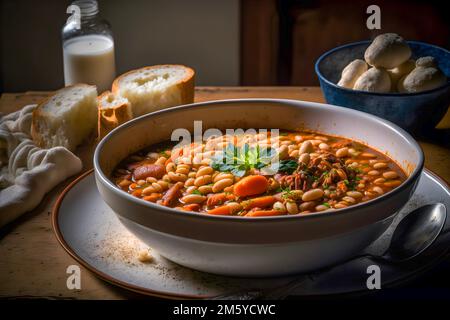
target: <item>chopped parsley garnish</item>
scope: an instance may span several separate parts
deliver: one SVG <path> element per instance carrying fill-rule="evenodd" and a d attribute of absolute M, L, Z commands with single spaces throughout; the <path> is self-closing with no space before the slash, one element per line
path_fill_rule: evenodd
<path fill-rule="evenodd" d="M 250 147 L 247 143 L 240 147 L 234 146 L 233 144 L 229 144 L 225 149 L 223 154 L 212 158 L 211 168 L 223 172 L 229 172 L 236 176 L 241 177 L 245 175 L 248 170 L 253 169 L 261 169 L 265 167 L 270 166 L 272 159 L 276 154 L 275 148 L 262 148 L 258 145 L 254 147 Z"/>
<path fill-rule="evenodd" d="M 290 186 L 288 186 L 284 188 L 282 187 L 278 187 L 276 190 L 277 193 L 284 192 L 290 192 L 291 190 Z"/>
<path fill-rule="evenodd" d="M 290 174 L 291 174 L 297 169 L 298 165 L 297 161 L 293 160 L 289 160 L 287 159 L 285 160 L 281 160 L 280 163 L 279 170 L 280 172 L 284 172 Z"/>
<path fill-rule="evenodd" d="M 202 195 L 200 191 L 198 190 L 194 190 L 192 193 L 192 194 L 201 195 Z"/>
<path fill-rule="evenodd" d="M 346 179 L 347 180 L 344 180 L 345 185 L 351 190 L 355 190 L 356 186 L 356 181 L 350 181 Z"/>
<path fill-rule="evenodd" d="M 160 155 L 166 158 L 170 158 L 170 156 L 165 152 L 167 151 L 162 151 L 161 150 Z"/>
<path fill-rule="evenodd" d="M 291 198 L 294 194 L 290 189 L 289 190 L 283 191 L 282 197 L 283 199 L 287 199 Z"/>

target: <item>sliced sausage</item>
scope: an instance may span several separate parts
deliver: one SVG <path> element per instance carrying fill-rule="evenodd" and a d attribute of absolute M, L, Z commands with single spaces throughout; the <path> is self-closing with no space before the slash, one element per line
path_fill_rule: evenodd
<path fill-rule="evenodd" d="M 133 176 L 135 180 L 140 180 L 145 179 L 148 177 L 153 177 L 157 179 L 159 179 L 163 177 L 166 172 L 165 168 L 163 165 L 151 164 L 143 164 L 145 165 L 138 166 L 133 172 Z"/>
<path fill-rule="evenodd" d="M 183 186 L 183 183 L 179 182 L 175 184 L 170 188 L 168 190 L 164 195 L 162 199 L 162 204 L 165 206 L 169 206 L 176 200 L 181 197 L 181 190 Z"/>

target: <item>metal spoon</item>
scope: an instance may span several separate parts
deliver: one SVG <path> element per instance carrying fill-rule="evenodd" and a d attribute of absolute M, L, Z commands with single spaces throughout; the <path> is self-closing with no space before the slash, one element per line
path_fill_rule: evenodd
<path fill-rule="evenodd" d="M 394 230 L 389 247 L 382 255 L 374 255 L 365 253 L 333 266 L 325 268 L 311 274 L 303 275 L 280 287 L 275 288 L 247 290 L 218 296 L 212 299 L 225 300 L 243 300 L 266 299 L 282 299 L 288 296 L 294 290 L 307 280 L 322 273 L 329 271 L 337 266 L 350 261 L 364 257 L 368 257 L 376 260 L 380 260 L 393 263 L 401 263 L 416 257 L 425 251 L 437 238 L 441 232 L 444 226 L 446 218 L 446 209 L 445 205 L 440 203 L 423 206 L 411 212 L 400 221 Z"/>

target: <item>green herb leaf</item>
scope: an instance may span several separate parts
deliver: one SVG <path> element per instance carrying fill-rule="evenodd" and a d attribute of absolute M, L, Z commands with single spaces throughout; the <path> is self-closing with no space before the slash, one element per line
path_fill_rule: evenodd
<path fill-rule="evenodd" d="M 198 190 L 194 190 L 192 193 L 192 194 L 201 195 L 201 192 Z"/>
<path fill-rule="evenodd" d="M 160 155 L 166 158 L 170 158 L 170 156 L 165 152 L 167 151 L 162 151 L 161 150 Z"/>
<path fill-rule="evenodd" d="M 260 146 L 252 147 L 245 143 L 241 148 L 237 147 L 230 143 L 225 149 L 223 155 L 212 158 L 211 168 L 223 172 L 229 172 L 236 176 L 243 177 L 247 171 L 253 168 L 258 169 L 264 168 L 271 163 L 272 159 L 276 153 L 274 149 L 270 148 L 265 148 L 261 149 Z"/>
<path fill-rule="evenodd" d="M 280 163 L 279 170 L 280 172 L 284 172 L 290 174 L 292 174 L 297 168 L 298 167 L 298 163 L 296 161 L 292 160 L 281 160 Z"/>

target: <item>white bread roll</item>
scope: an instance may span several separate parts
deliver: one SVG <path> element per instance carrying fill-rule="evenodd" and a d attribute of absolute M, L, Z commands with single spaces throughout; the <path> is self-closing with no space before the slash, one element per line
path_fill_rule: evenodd
<path fill-rule="evenodd" d="M 433 67 L 437 68 L 437 64 L 434 57 L 428 56 L 424 57 L 422 57 L 416 60 L 416 61 L 415 65 L 418 67 Z"/>
<path fill-rule="evenodd" d="M 385 93 L 390 91 L 391 87 L 391 81 L 389 76 L 387 72 L 383 69 L 379 69 L 374 67 L 368 70 L 359 77 L 355 84 L 354 89 L 357 90 L 372 92 L 376 92 Z"/>
<path fill-rule="evenodd" d="M 155 65 L 157 66 L 146 67 L 128 72 L 122 75 L 115 80 L 112 85 L 112 92 L 117 96 L 121 96 L 130 100 L 133 116 L 138 116 L 161 109 L 169 107 L 193 102 L 194 94 L 194 71 L 190 68 L 180 65 Z"/>
<path fill-rule="evenodd" d="M 416 64 L 414 60 L 410 59 L 400 65 L 392 69 L 387 70 L 388 73 L 391 79 L 391 88 L 392 92 L 397 90 L 398 81 L 403 77 L 408 74 L 415 68 Z"/>
<path fill-rule="evenodd" d="M 130 104 L 128 99 L 115 95 L 109 91 L 106 91 L 97 98 L 98 104 L 98 137 L 99 141 L 102 138 L 113 129 L 122 124 L 132 119 L 133 117 Z"/>
<path fill-rule="evenodd" d="M 404 93 L 412 93 L 430 90 L 437 88 L 445 84 L 447 80 L 445 75 L 438 69 L 433 67 L 416 67 L 413 71 L 401 79 L 398 84 L 398 91 Z"/>
<path fill-rule="evenodd" d="M 391 69 L 400 65 L 409 59 L 411 55 L 411 51 L 408 45 L 404 39 L 398 35 L 393 33 L 387 33 L 377 36 L 366 50 L 364 57 L 367 63 L 375 67 L 380 68 Z"/>
<path fill-rule="evenodd" d="M 355 59 L 344 68 L 341 75 L 341 79 L 339 81 L 337 85 L 343 87 L 351 89 L 353 88 L 356 81 L 365 71 L 367 71 L 368 67 L 366 62 L 360 59 Z"/>
<path fill-rule="evenodd" d="M 31 135 L 38 146 L 42 148 L 50 148 L 58 146 L 63 146 L 73 152 L 78 145 L 92 133 L 97 124 L 97 91 L 95 86 L 83 84 L 76 84 L 78 85 L 69 86 L 59 90 L 45 101 L 37 106 L 33 113 L 31 131 Z"/>

